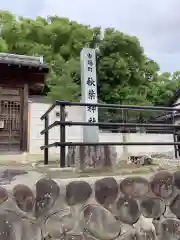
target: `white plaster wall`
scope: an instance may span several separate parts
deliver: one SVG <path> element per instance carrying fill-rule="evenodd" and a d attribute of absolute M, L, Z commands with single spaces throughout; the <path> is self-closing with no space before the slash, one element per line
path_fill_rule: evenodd
<path fill-rule="evenodd" d="M 42 103 L 37 100 L 38 99 L 30 98 L 29 101 L 29 111 L 30 115 L 29 132 L 29 152 L 32 153 L 41 153 L 40 146 L 43 145 L 44 141 L 44 136 L 41 135 L 40 132 L 44 127 L 44 122 L 40 120 L 40 118 L 45 112 L 49 107 L 49 104 Z"/>
<path fill-rule="evenodd" d="M 156 134 L 136 133 L 127 133 L 126 136 L 127 142 L 173 142 L 173 135 L 171 134 Z M 174 156 L 174 146 L 154 146 L 150 145 L 146 146 L 140 146 L 127 146 L 128 153 L 131 154 L 146 154 L 157 153 L 161 153 L 169 155 Z M 103 133 L 101 132 L 99 136 L 100 141 L 103 142 L 110 142 L 108 141 L 115 142 L 122 142 L 122 133 Z M 123 146 L 116 146 L 116 150 L 119 158 L 123 153 Z"/>
<path fill-rule="evenodd" d="M 48 108 L 53 104 L 46 99 L 47 98 L 33 96 L 35 97 L 33 97 L 29 98 L 29 102 L 30 122 L 29 147 L 29 152 L 38 154 L 39 153 L 44 153 L 40 150 L 40 146 L 44 145 L 44 135 L 39 134 L 44 128 L 44 120 L 42 121 L 41 122 L 40 118 L 48 109 Z M 80 126 L 73 126 L 71 127 L 67 126 L 66 129 L 66 141 L 82 141 L 82 127 Z M 82 121 L 83 119 L 82 113 L 82 109 L 79 107 L 66 107 L 67 116 L 66 120 L 69 121 Z M 49 143 L 53 143 L 54 142 L 59 141 L 60 137 L 60 128 L 61 127 L 57 126 L 49 130 Z M 55 121 L 60 119 L 56 116 L 56 112 L 60 113 L 60 107 L 55 107 L 49 115 L 49 124 L 53 123 Z M 54 148 L 54 147 L 49 149 L 50 154 L 53 153 L 58 153 L 60 152 L 60 148 Z"/>
<path fill-rule="evenodd" d="M 44 144 L 44 135 L 39 134 L 44 128 L 44 121 L 41 121 L 40 118 L 51 105 L 52 103 L 47 101 L 45 98 L 39 97 L 33 97 L 29 99 L 30 123 L 30 130 L 29 151 L 30 153 L 39 154 L 43 154 L 43 151 L 40 150 L 40 146 Z M 131 133 L 126 136 L 128 142 L 158 142 L 162 141 L 167 142 L 173 142 L 173 135 L 169 134 L 153 134 L 135 133 Z M 174 146 L 128 146 L 127 148 L 129 154 L 148 153 L 158 153 L 173 154 L 174 150 Z M 66 127 L 66 141 L 74 142 L 78 142 L 83 140 L 83 134 L 81 126 L 73 126 L 69 127 Z M 66 108 L 67 116 L 66 121 L 83 121 L 83 107 L 75 106 Z M 117 133 L 101 132 L 100 130 L 99 137 L 100 142 L 122 142 L 122 133 Z M 49 144 L 54 142 L 59 141 L 60 131 L 59 125 L 58 127 L 52 128 L 49 132 Z M 50 113 L 49 122 L 50 123 L 60 119 L 56 116 L 56 112 L 61 112 L 58 106 Z M 118 157 L 122 156 L 123 150 L 123 146 L 116 146 Z M 56 153 L 60 153 L 60 148 L 53 148 L 55 147 L 49 149 L 50 154 Z"/>

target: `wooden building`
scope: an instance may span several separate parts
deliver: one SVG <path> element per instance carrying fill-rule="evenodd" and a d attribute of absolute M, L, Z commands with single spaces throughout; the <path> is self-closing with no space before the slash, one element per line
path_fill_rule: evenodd
<path fill-rule="evenodd" d="M 32 94 L 38 94 L 41 92 L 44 85 L 45 76 L 49 70 L 46 64 L 44 64 L 42 57 L 35 57 L 20 55 L 4 53 L 0 53 L 0 154 L 10 152 L 15 153 L 24 152 L 28 150 L 28 96 Z"/>

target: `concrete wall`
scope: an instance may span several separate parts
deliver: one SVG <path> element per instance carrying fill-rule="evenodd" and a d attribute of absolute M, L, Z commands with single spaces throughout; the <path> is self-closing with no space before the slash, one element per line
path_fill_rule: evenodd
<path fill-rule="evenodd" d="M 44 144 L 44 136 L 39 133 L 44 127 L 44 121 L 41 121 L 40 118 L 50 106 L 52 104 L 45 98 L 37 97 L 33 97 L 29 99 L 30 124 L 29 152 L 38 154 L 42 153 L 40 146 Z M 153 134 L 135 133 L 126 134 L 127 141 L 132 142 L 159 142 L 164 141 L 169 142 L 173 142 L 173 135 L 169 134 Z M 130 154 L 143 153 L 163 153 L 172 155 L 174 151 L 174 146 L 128 146 L 127 149 Z M 70 127 L 66 127 L 66 140 L 71 142 L 82 141 L 83 139 L 83 134 L 81 126 L 74 126 Z M 82 112 L 84 107 L 73 107 L 67 107 L 66 111 L 67 113 L 67 121 L 83 121 L 83 116 Z M 100 131 L 99 138 L 101 142 L 122 142 L 123 138 L 122 133 L 116 133 L 104 132 Z M 49 131 L 49 135 L 50 143 L 52 143 L 59 140 L 60 128 L 57 126 Z M 55 115 L 60 112 L 59 107 L 56 107 L 50 114 L 49 122 L 51 123 L 59 119 L 59 117 Z M 117 152 L 119 158 L 123 153 L 123 146 L 116 146 Z M 50 148 L 50 153 L 59 153 L 60 149 L 58 148 Z"/>

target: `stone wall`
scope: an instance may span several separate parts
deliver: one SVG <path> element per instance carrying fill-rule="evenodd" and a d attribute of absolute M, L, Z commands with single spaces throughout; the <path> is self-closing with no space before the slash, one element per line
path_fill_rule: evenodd
<path fill-rule="evenodd" d="M 8 189 L 5 184 L 0 186 L 0 240 L 29 240 L 56 239 L 79 240 L 83 239 L 92 240 L 105 240 L 120 239 L 129 240 L 131 239 L 142 240 L 146 239 L 153 240 L 157 239 L 170 240 L 180 239 L 180 199 L 180 172 L 172 173 L 165 171 L 161 171 L 153 175 L 151 179 L 147 179 L 140 177 L 127 177 L 120 181 L 116 181 L 115 177 L 109 177 L 97 179 L 94 182 L 81 180 L 73 180 L 69 182 L 43 178 L 38 181 L 33 188 L 22 184 L 18 184 Z"/>

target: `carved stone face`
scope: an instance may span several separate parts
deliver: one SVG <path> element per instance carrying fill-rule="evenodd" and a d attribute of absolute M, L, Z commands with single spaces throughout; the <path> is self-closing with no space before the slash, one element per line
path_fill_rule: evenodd
<path fill-rule="evenodd" d="M 149 218 L 157 219 L 164 213 L 166 209 L 166 205 L 165 204 L 163 200 L 162 202 L 162 200 L 158 198 L 153 197 L 151 198 L 146 198 L 141 200 L 140 203 L 140 210 L 144 217 Z"/>
<path fill-rule="evenodd" d="M 99 239 L 110 240 L 110 239 L 114 239 L 120 234 L 121 230 L 120 222 L 113 216 L 113 214 L 104 208 L 98 205 L 88 205 L 83 209 L 82 216 L 82 221 L 84 228 L 85 229 L 93 236 Z"/>
<path fill-rule="evenodd" d="M 33 193 L 30 188 L 24 185 L 20 184 L 18 186 L 17 184 L 13 190 L 13 195 L 17 205 L 22 211 L 27 212 L 31 212 L 33 209 L 33 207 L 35 199 Z"/>
<path fill-rule="evenodd" d="M 120 184 L 120 189 L 126 196 L 130 197 L 141 197 L 146 196 L 146 195 L 149 191 L 149 184 L 147 180 L 143 178 L 139 177 L 127 177 L 129 178 L 125 178 Z"/>
<path fill-rule="evenodd" d="M 75 222 L 75 220 L 72 212 L 70 208 L 68 207 L 65 208 L 56 212 L 48 217 L 45 223 L 45 226 L 46 230 L 50 236 L 54 239 L 59 239 L 63 236 L 67 235 L 73 229 Z"/>
<path fill-rule="evenodd" d="M 166 219 L 162 222 L 161 229 L 161 235 L 162 239 L 166 240 L 170 239 L 174 240 L 178 240 L 180 235 L 180 221 L 176 219 Z"/>
<path fill-rule="evenodd" d="M 40 179 L 36 184 L 36 192 L 35 209 L 35 216 L 37 217 L 50 209 L 54 204 L 58 197 L 60 193 L 60 190 L 56 182 L 52 180 L 48 179 Z"/>
<path fill-rule="evenodd" d="M 118 193 L 118 185 L 116 181 L 113 177 L 109 177 L 107 178 L 103 178 L 95 182 L 95 197 L 98 203 L 107 207 L 114 202 L 117 197 Z"/>
<path fill-rule="evenodd" d="M 154 175 L 154 176 L 151 182 L 151 189 L 153 193 L 157 196 L 165 199 L 171 197 L 173 193 L 174 189 L 174 179 L 172 174 L 166 171 L 161 171 Z"/>
<path fill-rule="evenodd" d="M 118 219 L 124 223 L 132 225 L 133 224 L 137 222 L 139 218 L 140 214 L 139 208 L 138 204 L 135 199 L 130 198 L 125 196 L 126 197 L 120 197 L 117 202 L 116 204 L 117 214 Z"/>
<path fill-rule="evenodd" d="M 66 188 L 66 200 L 69 205 L 74 205 L 82 203 L 86 201 L 90 196 L 92 192 L 91 186 L 88 183 L 84 181 L 73 181 L 68 184 Z"/>

